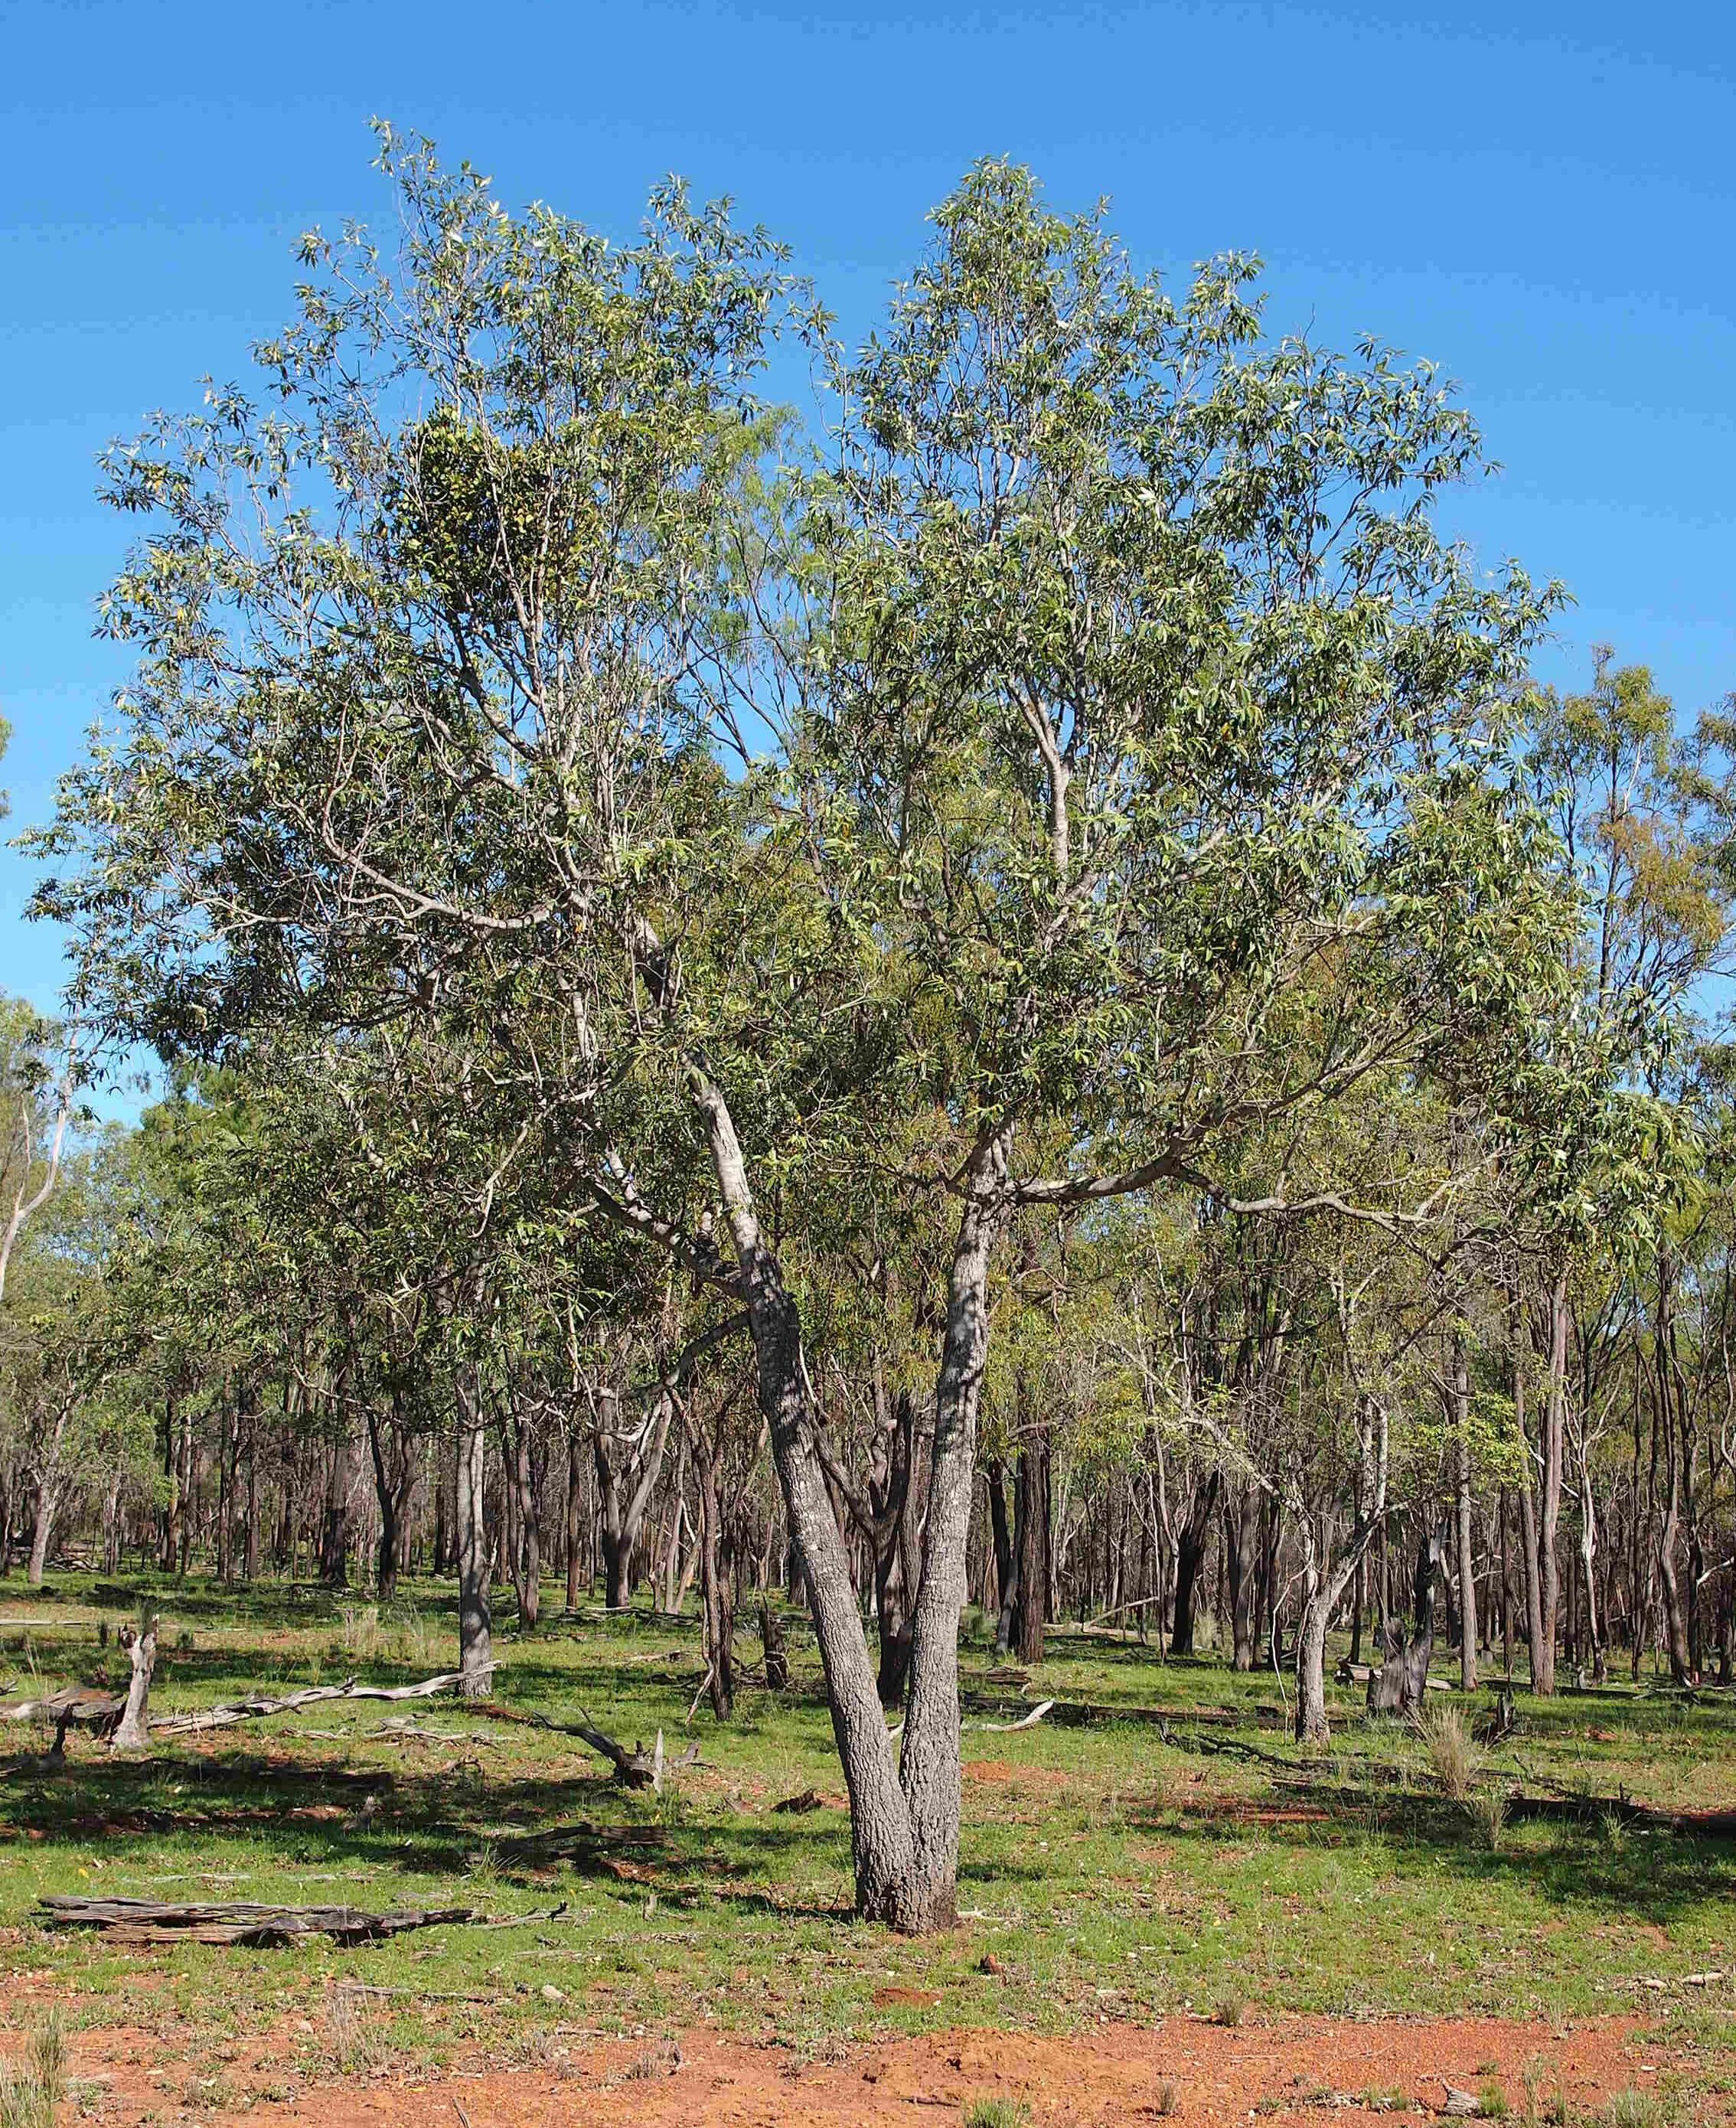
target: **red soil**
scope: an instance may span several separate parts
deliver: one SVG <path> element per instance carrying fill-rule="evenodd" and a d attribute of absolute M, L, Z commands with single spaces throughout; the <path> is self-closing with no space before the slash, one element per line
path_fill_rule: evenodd
<path fill-rule="evenodd" d="M 1126 2124 L 1169 2116 L 1184 2125 L 1259 2121 L 1282 2125 L 1393 2120 L 1442 2111 L 1449 2085 L 1475 2094 L 1492 2080 L 1522 2116 L 1529 2068 L 1544 2111 L 1560 2092 L 1576 2117 L 1624 2087 L 1648 2091 L 1686 2059 L 1632 2018 L 1592 2019 L 1560 2027 L 1488 2019 L 1345 2021 L 1296 2017 L 1226 2029 L 1194 2017 L 1174 2017 L 1150 2028 L 1108 2023 L 1084 2035 L 1055 2039 L 975 2031 L 838 2047 L 818 2061 L 700 2028 L 669 2040 L 556 2040 L 542 2066 L 429 2078 L 388 2071 L 311 2083 L 295 2062 L 295 2025 L 203 2064 L 137 2026 L 88 2031 L 75 2040 L 74 2074 L 101 2080 L 89 2097 L 95 2116 L 116 2128 L 135 2128 L 145 2118 L 236 2119 L 245 2102 L 249 2123 L 316 2122 L 327 2128 L 826 2128 L 960 2119 L 971 2101 L 992 2095 L 1025 2102 L 1036 2123 Z"/>

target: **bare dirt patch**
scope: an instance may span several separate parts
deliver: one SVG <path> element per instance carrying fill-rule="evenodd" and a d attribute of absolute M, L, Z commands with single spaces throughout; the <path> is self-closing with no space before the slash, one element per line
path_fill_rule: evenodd
<path fill-rule="evenodd" d="M 458 2119 L 486 2128 L 786 2128 L 793 2117 L 830 2128 L 958 2117 L 974 2099 L 993 2095 L 1025 2102 L 1036 2122 L 1118 2124 L 1171 2116 L 1186 2125 L 1247 2120 L 1296 2124 L 1399 2119 L 1441 2112 L 1449 2084 L 1475 2093 L 1498 2083 L 1515 2113 L 1523 2110 L 1528 2075 L 1545 2108 L 1560 2094 L 1577 2115 L 1624 2088 L 1648 2091 L 1687 2059 L 1635 2019 L 1598 2019 L 1562 2026 L 1489 2019 L 1347 2021 L 1298 2017 L 1226 2029 L 1197 2017 L 1174 2017 L 1148 2028 L 1116 2026 L 1065 2039 L 974 2031 L 828 2048 L 822 2060 L 699 2029 L 668 2039 L 551 2040 L 536 2068 L 420 2076 L 387 2070 L 314 2081 L 294 2064 L 292 2028 L 230 2053 L 225 2111 L 261 2124 L 317 2121 L 323 2128 L 451 2128 Z M 74 2074 L 95 2079 L 92 2111 L 112 2128 L 130 2128 L 197 2097 L 199 2065 L 134 2026 L 86 2031 L 74 2043 Z"/>
<path fill-rule="evenodd" d="M 977 1760 L 964 1761 L 960 1769 L 965 1781 L 981 1785 L 1006 1785 L 1030 1789 L 1054 1789 L 1071 1786 L 1074 1778 L 1066 1769 L 1028 1765 L 1014 1766 L 1003 1761 Z"/>

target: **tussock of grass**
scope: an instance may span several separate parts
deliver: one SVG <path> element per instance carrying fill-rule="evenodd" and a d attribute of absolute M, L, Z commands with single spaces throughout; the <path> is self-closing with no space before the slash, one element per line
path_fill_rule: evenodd
<path fill-rule="evenodd" d="M 1613 2094 L 1605 2107 L 1601 2118 L 1606 2128 L 1662 2128 L 1665 2116 L 1662 2107 L 1657 2097 L 1630 2088 Z"/>
<path fill-rule="evenodd" d="M 1466 1803 L 1471 1796 L 1481 1758 L 1463 1717 L 1456 1708 L 1430 1708 L 1413 1717 L 1414 1726 L 1423 1741 L 1430 1763 L 1444 1793 L 1454 1802 Z"/>
<path fill-rule="evenodd" d="M 51 2012 L 34 2028 L 17 2059 L 0 2062 L 0 2128 L 55 2128 L 58 2110 L 65 2094 L 68 2047 L 64 2025 L 58 2013 Z"/>
<path fill-rule="evenodd" d="M 1497 1787 L 1490 1786 L 1474 1792 L 1467 1800 L 1466 1808 L 1484 1845 L 1492 1854 L 1501 1848 L 1506 1828 L 1507 1800 L 1505 1792 Z"/>
<path fill-rule="evenodd" d="M 971 2102 L 964 2116 L 965 2128 L 1025 2128 L 1032 2118 L 1029 2108 L 1023 2102 L 997 2096 L 979 2097 Z"/>
<path fill-rule="evenodd" d="M 1212 2021 L 1221 2026 L 1231 2029 L 1240 2026 L 1245 2020 L 1248 2007 L 1246 1997 L 1239 1988 L 1231 1985 L 1220 1993 L 1212 2013 Z"/>

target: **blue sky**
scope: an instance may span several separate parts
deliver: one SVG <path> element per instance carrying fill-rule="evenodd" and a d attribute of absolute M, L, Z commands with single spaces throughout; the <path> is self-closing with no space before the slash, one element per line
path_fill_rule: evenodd
<path fill-rule="evenodd" d="M 38 0 L 0 7 L 0 705 L 15 728 L 4 767 L 15 828 L 46 815 L 54 785 L 123 672 L 116 651 L 91 639 L 92 601 L 124 553 L 127 529 L 94 502 L 93 454 L 154 407 L 189 402 L 201 374 L 242 375 L 250 342 L 287 316 L 300 230 L 387 212 L 366 122 L 377 112 L 494 173 L 510 204 L 538 196 L 614 233 L 630 231 L 651 182 L 674 169 L 786 237 L 850 334 L 866 329 L 923 242 L 923 216 L 977 155 L 1006 153 L 1031 164 L 1063 207 L 1111 195 L 1113 221 L 1141 261 L 1173 272 L 1228 247 L 1264 256 L 1273 324 L 1342 344 L 1365 330 L 1439 362 L 1460 382 L 1505 474 L 1455 506 L 1454 520 L 1490 563 L 1511 553 L 1577 594 L 1549 660 L 1550 677 L 1577 684 L 1598 640 L 1653 668 L 1685 719 L 1736 688 L 1736 7 L 1685 0 L 1648 9 L 1596 0 L 1321 5 L 1099 7 L 1088 9 L 548 4 L 548 0 L 221 7 L 178 0 Z M 11 851 L 0 853 L 0 986 L 51 1006 L 60 983 L 60 942 L 19 917 L 31 872 Z"/>

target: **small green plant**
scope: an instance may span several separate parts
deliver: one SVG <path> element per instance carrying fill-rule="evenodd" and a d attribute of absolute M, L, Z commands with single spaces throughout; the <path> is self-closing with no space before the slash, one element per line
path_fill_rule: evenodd
<path fill-rule="evenodd" d="M 1160 2116 L 1169 2117 L 1175 2112 L 1179 2102 L 1179 2089 L 1173 2079 L 1164 2078 L 1158 2084 L 1155 2096 L 1154 2110 Z"/>
<path fill-rule="evenodd" d="M 219 2112 L 230 2116 L 241 2110 L 243 2101 L 240 2088 L 221 2073 L 214 2076 L 195 2076 L 189 2081 L 183 2096 L 183 2105 L 186 2109 Z"/>
<path fill-rule="evenodd" d="M 1492 2078 L 1485 2078 L 1480 2085 L 1477 2095 L 1477 2117 L 1487 2120 L 1504 2120 L 1509 2116 L 1510 2107 L 1503 2087 Z"/>
<path fill-rule="evenodd" d="M 998 2097 L 981 2097 L 972 2102 L 964 2116 L 965 2128 L 1025 2128 L 1031 2119 L 1030 2109 L 1022 2102 Z"/>
<path fill-rule="evenodd" d="M 31 2034 L 19 2058 L 0 2063 L 0 2128 L 55 2128 L 57 2112 L 66 2092 L 68 2046 L 64 2024 L 58 2012 L 51 2011 Z"/>
<path fill-rule="evenodd" d="M 1240 2026 L 1245 2017 L 1248 2004 L 1245 1997 L 1240 1989 L 1231 1985 L 1221 1993 L 1212 2014 L 1212 2021 L 1218 2026 L 1232 2029 Z"/>

